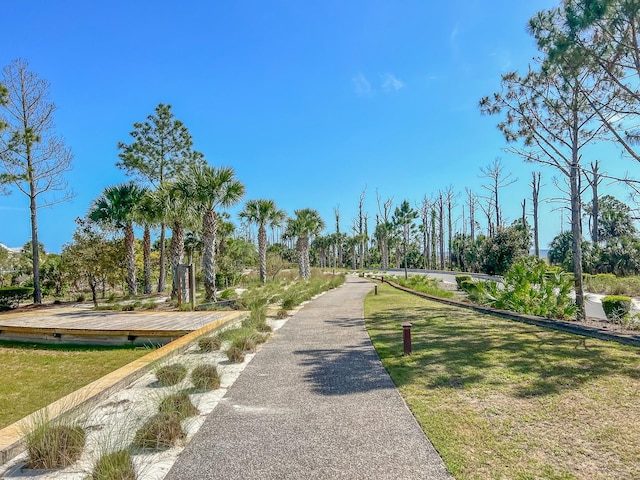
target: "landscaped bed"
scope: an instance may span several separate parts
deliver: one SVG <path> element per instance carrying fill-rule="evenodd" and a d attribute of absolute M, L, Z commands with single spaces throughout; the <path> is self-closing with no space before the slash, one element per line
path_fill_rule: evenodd
<path fill-rule="evenodd" d="M 129 347 L 120 348 L 50 345 L 38 345 L 4 342 L 0 342 L 0 423 L 0 429 L 5 427 L 33 412 L 148 353 L 150 349 Z"/>
<path fill-rule="evenodd" d="M 377 351 L 407 403 L 451 471 L 458 479 L 473 478 L 640 478 L 640 349 L 526 325 L 423 299 L 394 289 L 386 285 L 378 285 L 379 294 L 367 297 L 365 308 L 366 324 Z M 401 322 L 412 322 L 413 355 L 404 357 Z"/>

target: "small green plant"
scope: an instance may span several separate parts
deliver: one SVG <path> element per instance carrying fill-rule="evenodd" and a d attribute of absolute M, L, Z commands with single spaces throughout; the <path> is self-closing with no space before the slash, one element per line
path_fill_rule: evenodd
<path fill-rule="evenodd" d="M 33 294 L 33 288 L 31 287 L 10 286 L 0 288 L 0 310 L 4 310 L 17 308 L 21 300 L 24 300 Z"/>
<path fill-rule="evenodd" d="M 283 319 L 288 317 L 289 315 L 287 310 L 283 308 L 279 310 L 278 310 L 276 314 L 276 318 L 279 319 Z"/>
<path fill-rule="evenodd" d="M 212 336 L 208 336 L 202 337 L 198 340 L 198 344 L 199 348 L 202 352 L 211 352 L 220 349 L 222 341 L 220 335 L 214 335 Z"/>
<path fill-rule="evenodd" d="M 136 480 L 136 472 L 133 463 L 131 453 L 128 449 L 124 449 L 118 451 L 104 454 L 99 458 L 95 465 L 90 478 L 92 480 Z"/>
<path fill-rule="evenodd" d="M 86 299 L 85 295 L 83 294 L 81 294 L 76 297 L 76 302 L 84 302 Z"/>
<path fill-rule="evenodd" d="M 155 372 L 159 385 L 164 386 L 176 385 L 182 381 L 187 375 L 187 369 L 184 365 L 180 364 L 170 364 L 158 368 Z"/>
<path fill-rule="evenodd" d="M 158 408 L 160 413 L 175 413 L 181 420 L 199 414 L 198 409 L 193 404 L 188 394 L 184 392 L 178 392 L 169 395 L 162 399 Z"/>
<path fill-rule="evenodd" d="M 629 316 L 631 305 L 631 298 L 626 296 L 614 295 L 603 297 L 602 302 L 602 306 L 606 316 L 610 321 L 619 322 Z"/>
<path fill-rule="evenodd" d="M 180 440 L 184 439 L 186 435 L 181 425 L 180 417 L 174 412 L 159 412 L 150 418 L 141 428 L 136 431 L 133 442 L 136 447 L 144 449 L 151 449 L 158 450 L 172 447 Z"/>
<path fill-rule="evenodd" d="M 460 274 L 455 276 L 455 278 L 457 285 L 459 289 L 463 289 L 462 286 L 462 282 L 467 281 L 473 281 L 473 279 L 471 275 L 465 274 Z"/>
<path fill-rule="evenodd" d="M 84 448 L 86 435 L 84 429 L 65 419 L 58 419 L 50 420 L 44 416 L 36 421 L 35 428 L 28 431 L 25 436 L 25 441 L 28 458 L 27 467 L 33 469 L 52 469 L 66 467 L 78 460 Z"/>
<path fill-rule="evenodd" d="M 194 368 L 191 374 L 191 378 L 195 388 L 199 390 L 208 390 L 220 388 L 220 378 L 216 366 L 214 365 L 203 364 Z"/>
<path fill-rule="evenodd" d="M 226 354 L 229 361 L 233 363 L 241 363 L 243 362 L 245 358 L 244 351 L 240 348 L 236 346 L 232 346 L 226 350 Z"/>
<path fill-rule="evenodd" d="M 130 303 L 132 304 L 128 304 L 122 305 L 121 309 L 123 312 L 127 312 L 134 311 L 136 307 L 136 304 L 134 303 Z"/>

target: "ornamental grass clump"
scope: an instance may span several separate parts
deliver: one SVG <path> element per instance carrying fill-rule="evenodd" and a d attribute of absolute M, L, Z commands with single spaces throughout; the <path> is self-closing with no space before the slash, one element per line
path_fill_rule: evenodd
<path fill-rule="evenodd" d="M 217 335 L 202 337 L 198 340 L 198 344 L 199 348 L 202 352 L 210 352 L 215 351 L 220 349 L 222 341 L 220 335 L 216 334 Z"/>
<path fill-rule="evenodd" d="M 245 358 L 244 351 L 240 348 L 233 346 L 230 347 L 230 348 L 226 350 L 226 354 L 229 361 L 233 363 L 240 363 L 244 362 Z"/>
<path fill-rule="evenodd" d="M 159 450 L 169 448 L 175 445 L 187 436 L 181 426 L 181 420 L 179 416 L 176 412 L 159 412 L 153 416 L 138 429 L 134 437 L 133 443 L 137 448 Z"/>
<path fill-rule="evenodd" d="M 155 372 L 158 382 L 159 386 L 168 386 L 175 385 L 181 382 L 187 375 L 187 369 L 184 365 L 180 364 L 170 364 L 158 368 Z"/>
<path fill-rule="evenodd" d="M 94 467 L 90 479 L 93 480 L 136 480 L 136 472 L 133 463 L 131 452 L 127 449 L 104 454 L 99 458 Z"/>
<path fill-rule="evenodd" d="M 194 386 L 197 390 L 210 390 L 220 388 L 220 379 L 216 365 L 203 364 L 196 367 L 191 373 L 191 379 Z"/>
<path fill-rule="evenodd" d="M 62 418 L 51 420 L 45 415 L 35 420 L 35 424 L 26 432 L 25 441 L 28 458 L 27 468 L 34 469 L 52 469 L 65 467 L 77 462 L 84 448 L 86 436 L 84 429 L 73 420 Z"/>
<path fill-rule="evenodd" d="M 186 392 L 178 392 L 169 395 L 162 399 L 159 405 L 158 409 L 160 413 L 174 413 L 182 420 L 191 416 L 199 415 L 198 409 L 193 404 L 189 396 Z"/>

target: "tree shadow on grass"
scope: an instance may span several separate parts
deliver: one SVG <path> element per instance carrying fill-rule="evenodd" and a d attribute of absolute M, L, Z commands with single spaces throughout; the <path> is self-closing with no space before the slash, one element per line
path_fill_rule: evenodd
<path fill-rule="evenodd" d="M 493 386 L 518 398 L 540 397 L 574 389 L 592 380 L 616 374 L 625 376 L 635 380 L 640 379 L 640 349 L 527 325 L 461 309 L 436 305 L 395 311 L 389 310 L 374 315 L 367 319 L 371 336 L 380 356 L 389 368 L 395 382 L 399 385 L 426 382 L 427 388 L 465 388 L 477 385 Z M 412 321 L 413 354 L 408 358 L 401 359 L 402 349 L 401 322 Z"/>

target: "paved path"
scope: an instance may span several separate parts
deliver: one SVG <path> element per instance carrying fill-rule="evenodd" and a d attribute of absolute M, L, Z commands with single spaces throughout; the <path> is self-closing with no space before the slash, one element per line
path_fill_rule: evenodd
<path fill-rule="evenodd" d="M 176 462 L 166 478 L 174 480 L 205 479 L 449 479 L 444 464 L 406 406 L 375 352 L 364 327 L 363 316 L 363 298 L 374 284 L 357 277 L 348 277 L 345 285 L 329 292 L 307 305 L 286 323 L 255 357 L 211 414 Z"/>

